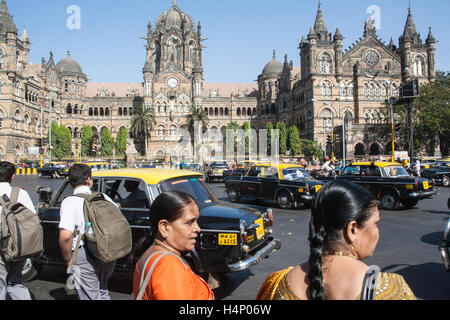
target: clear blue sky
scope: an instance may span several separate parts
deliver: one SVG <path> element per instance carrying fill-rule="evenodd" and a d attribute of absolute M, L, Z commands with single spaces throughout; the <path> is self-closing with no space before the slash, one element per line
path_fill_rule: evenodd
<path fill-rule="evenodd" d="M 160 14 L 171 7 L 173 0 L 7 0 L 9 10 L 20 33 L 25 25 L 32 43 L 30 56 L 33 63 L 40 63 L 42 57 L 48 59 L 50 49 L 54 54 L 56 62 L 65 57 L 67 50 L 71 50 L 71 56 L 79 63 L 91 82 L 141 82 L 145 56 L 144 41 L 138 37 L 146 36 L 148 20 L 154 25 Z M 212 83 L 252 83 L 262 71 L 264 65 L 272 59 L 272 50 L 276 49 L 278 60 L 283 61 L 285 53 L 297 67 L 300 63 L 298 45 L 303 35 L 307 35 L 315 20 L 318 0 L 177 0 L 178 6 L 192 18 L 196 26 L 200 20 L 205 41 L 204 57 L 205 81 Z M 321 0 L 323 13 L 328 30 L 333 33 L 339 28 L 344 37 L 344 49 L 363 36 L 364 23 L 368 18 L 367 7 L 375 5 L 381 9 L 379 37 L 388 44 L 391 36 L 397 45 L 406 21 L 409 0 Z M 413 15 L 417 29 L 425 41 L 430 26 L 437 41 L 436 66 L 438 70 L 450 71 L 450 51 L 448 14 L 450 10 L 450 0 L 410 0 Z M 81 21 L 80 29 L 68 30 L 66 23 L 70 16 L 66 11 L 70 5 L 79 5 Z"/>

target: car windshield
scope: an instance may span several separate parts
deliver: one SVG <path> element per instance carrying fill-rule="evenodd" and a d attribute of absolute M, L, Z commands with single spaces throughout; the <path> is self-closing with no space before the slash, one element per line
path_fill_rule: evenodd
<path fill-rule="evenodd" d="M 389 177 L 396 177 L 405 176 L 409 176 L 408 172 L 401 166 L 388 166 L 383 168 L 386 176 Z"/>
<path fill-rule="evenodd" d="M 218 201 L 214 195 L 204 183 L 202 179 L 196 178 L 186 178 L 184 179 L 178 179 L 164 182 L 160 184 L 160 188 L 162 192 L 173 191 L 179 191 L 184 192 L 188 194 L 196 200 L 199 207 L 204 206 L 213 202 Z"/>
<path fill-rule="evenodd" d="M 286 168 L 282 170 L 282 173 L 285 180 L 292 180 L 304 178 L 310 178 L 308 174 L 305 172 L 304 168 L 298 167 L 293 167 L 289 168 Z"/>
<path fill-rule="evenodd" d="M 444 166 L 449 167 L 450 165 L 450 161 L 438 161 L 437 164 L 439 166 Z"/>
<path fill-rule="evenodd" d="M 209 166 L 214 167 L 228 167 L 227 163 L 225 162 L 214 162 Z"/>

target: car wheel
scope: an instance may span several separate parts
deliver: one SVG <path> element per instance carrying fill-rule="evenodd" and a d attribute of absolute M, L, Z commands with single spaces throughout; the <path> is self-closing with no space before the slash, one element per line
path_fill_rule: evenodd
<path fill-rule="evenodd" d="M 240 198 L 239 191 L 237 187 L 235 186 L 230 186 L 227 193 L 228 195 L 229 200 L 232 202 L 239 202 Z"/>
<path fill-rule="evenodd" d="M 392 192 L 387 192 L 383 193 L 380 199 L 381 203 L 383 209 L 388 210 L 395 210 L 398 208 L 399 202 L 398 198 L 396 194 Z"/>
<path fill-rule="evenodd" d="M 447 176 L 443 176 L 442 179 L 442 185 L 446 187 L 448 187 L 450 184 L 450 178 Z"/>
<path fill-rule="evenodd" d="M 417 204 L 419 200 L 417 199 L 411 199 L 407 200 L 402 200 L 401 202 L 404 207 L 408 209 L 410 209 L 417 205 Z"/>
<path fill-rule="evenodd" d="M 27 282 L 32 280 L 38 275 L 42 268 L 42 264 L 37 263 L 33 263 L 31 259 L 27 259 L 24 266 L 22 270 L 22 280 L 23 282 Z"/>
<path fill-rule="evenodd" d="M 278 206 L 282 209 L 291 209 L 293 205 L 293 203 L 288 192 L 283 191 L 277 194 L 277 202 Z"/>

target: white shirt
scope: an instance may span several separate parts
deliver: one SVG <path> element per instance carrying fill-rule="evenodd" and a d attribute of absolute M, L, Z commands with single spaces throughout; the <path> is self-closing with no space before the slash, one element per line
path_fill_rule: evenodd
<path fill-rule="evenodd" d="M 21 188 L 19 192 L 18 198 L 18 202 L 22 204 L 36 214 L 36 210 L 35 209 L 32 201 L 27 191 Z M 12 190 L 12 187 L 10 183 L 6 182 L 0 182 L 0 196 L 2 196 L 5 194 L 10 198 Z M 0 209 L 1 211 L 2 207 L 0 204 Z"/>
<path fill-rule="evenodd" d="M 84 199 L 80 197 L 68 197 L 61 202 L 60 215 L 60 219 L 59 228 L 64 229 L 70 231 L 74 233 L 76 229 L 80 231 L 80 235 L 85 233 L 85 222 L 83 209 L 84 205 Z M 79 194 L 86 194 L 91 195 L 92 193 L 88 186 L 80 186 L 75 189 L 73 193 L 74 195 Z M 74 234 L 72 246 L 72 250 L 75 250 L 78 237 Z M 107 195 L 104 195 L 107 200 L 116 205 Z M 80 246 L 84 244 L 82 240 L 80 242 Z"/>

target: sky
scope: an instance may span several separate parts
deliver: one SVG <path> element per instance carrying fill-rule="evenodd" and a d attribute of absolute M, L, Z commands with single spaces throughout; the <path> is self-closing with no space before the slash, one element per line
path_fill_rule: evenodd
<path fill-rule="evenodd" d="M 10 13 L 21 35 L 24 25 L 31 41 L 30 61 L 35 64 L 41 63 L 42 56 L 48 59 L 51 50 L 56 62 L 64 58 L 67 51 L 79 63 L 90 82 L 143 82 L 142 69 L 145 62 L 145 41 L 139 37 L 146 37 L 148 21 L 154 26 L 157 18 L 172 6 L 172 0 L 6 0 Z M 300 65 L 298 45 L 303 35 L 306 37 L 315 20 L 319 0 L 177 0 L 177 6 L 192 18 L 195 26 L 200 20 L 204 42 L 203 60 L 205 81 L 209 83 L 254 83 L 266 64 L 272 60 L 274 48 L 278 60 L 282 62 L 286 54 L 296 67 Z M 392 37 L 396 45 L 405 25 L 409 2 L 417 30 L 425 42 L 430 26 L 437 41 L 436 70 L 450 71 L 450 50 L 448 13 L 450 9 L 450 0 L 321 0 L 321 6 L 328 31 L 334 34 L 337 26 L 344 37 L 344 50 L 363 36 L 364 22 L 370 17 L 375 18 L 378 35 L 387 45 Z"/>

